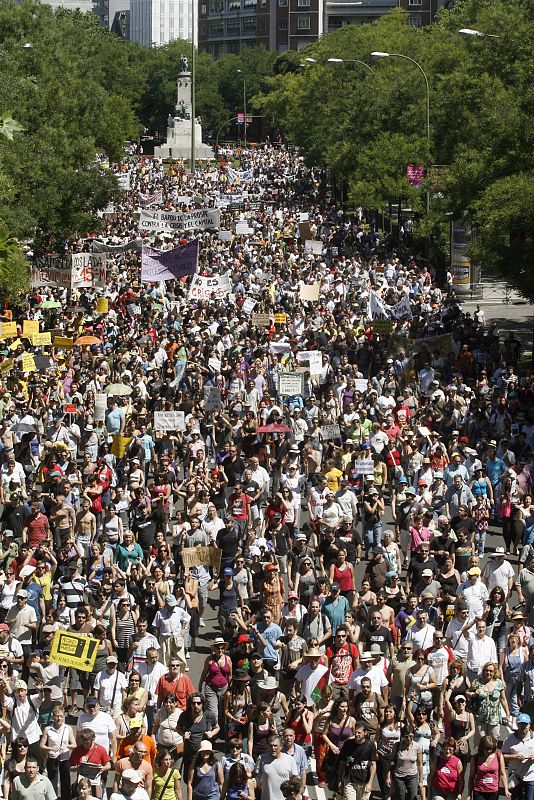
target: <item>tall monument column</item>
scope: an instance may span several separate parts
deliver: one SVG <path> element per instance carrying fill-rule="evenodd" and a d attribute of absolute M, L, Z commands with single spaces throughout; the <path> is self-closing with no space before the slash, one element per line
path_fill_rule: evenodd
<path fill-rule="evenodd" d="M 177 99 L 174 118 L 169 114 L 167 130 L 166 144 L 155 148 L 155 157 L 165 159 L 189 159 L 191 154 L 192 80 L 188 67 L 188 59 L 183 55 L 180 60 L 180 72 L 177 79 Z M 202 130 L 200 118 L 195 118 L 195 159 L 202 160 L 210 160 L 214 158 L 214 154 L 212 148 L 202 143 Z"/>

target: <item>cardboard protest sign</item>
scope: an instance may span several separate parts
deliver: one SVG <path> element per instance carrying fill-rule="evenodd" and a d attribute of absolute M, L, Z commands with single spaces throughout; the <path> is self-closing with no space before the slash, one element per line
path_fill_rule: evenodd
<path fill-rule="evenodd" d="M 286 324 L 287 318 L 287 317 L 286 313 L 278 313 L 274 314 L 274 320 L 275 324 Z"/>
<path fill-rule="evenodd" d="M 374 474 L 374 463 L 372 459 L 358 459 L 354 461 L 354 471 L 355 475 L 370 475 Z"/>
<path fill-rule="evenodd" d="M 263 328 L 268 329 L 271 325 L 270 315 L 261 313 L 252 313 L 251 318 L 251 324 L 255 327 Z"/>
<path fill-rule="evenodd" d="M 108 396 L 104 393 L 97 393 L 95 397 L 94 418 L 95 422 L 105 421 L 105 416 L 107 408 L 107 404 Z"/>
<path fill-rule="evenodd" d="M 298 373 L 289 373 L 281 373 L 279 376 L 279 387 L 278 391 L 280 395 L 290 396 L 297 395 L 301 395 L 303 391 L 303 375 Z"/>
<path fill-rule="evenodd" d="M 17 326 L 15 322 L 2 322 L 0 328 L 0 337 L 2 338 L 17 337 Z"/>
<path fill-rule="evenodd" d="M 322 438 L 328 440 L 336 439 L 341 438 L 341 433 L 339 424 L 328 424 L 320 427 Z"/>
<path fill-rule="evenodd" d="M 207 412 L 211 412 L 218 411 L 222 408 L 221 391 L 218 387 L 204 387 L 204 410 Z"/>
<path fill-rule="evenodd" d="M 109 310 L 109 299 L 102 297 L 97 299 L 96 312 L 100 314 L 107 314 Z"/>
<path fill-rule="evenodd" d="M 320 284 L 317 282 L 308 286 L 304 284 L 300 286 L 299 295 L 301 301 L 308 301 L 317 302 L 319 299 Z"/>
<path fill-rule="evenodd" d="M 186 572 L 193 566 L 211 566 L 219 569 L 220 565 L 222 552 L 219 548 L 208 546 L 196 546 L 198 547 L 183 548 L 181 552 L 182 561 Z"/>

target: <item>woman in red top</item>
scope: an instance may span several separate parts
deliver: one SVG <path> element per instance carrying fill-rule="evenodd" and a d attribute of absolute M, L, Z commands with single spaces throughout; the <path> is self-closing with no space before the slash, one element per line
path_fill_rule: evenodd
<path fill-rule="evenodd" d="M 304 748 L 308 754 L 311 749 L 312 737 L 312 732 L 314 720 L 314 715 L 312 711 L 307 708 L 307 702 L 305 696 L 299 695 L 290 704 L 289 713 L 286 719 L 285 726 L 292 729 L 295 733 L 295 742 Z"/>
<path fill-rule="evenodd" d="M 336 562 L 330 565 L 329 578 L 330 583 L 337 582 L 340 587 L 340 592 L 349 602 L 352 605 L 354 594 L 354 571 L 352 565 L 347 560 L 347 553 L 345 549 L 340 549 L 337 555 Z"/>
<path fill-rule="evenodd" d="M 428 779 L 429 797 L 439 797 L 445 800 L 460 800 L 462 796 L 464 780 L 463 769 L 460 759 L 455 755 L 456 743 L 454 739 L 449 737 L 444 741 L 441 755 L 434 760 Z"/>
<path fill-rule="evenodd" d="M 475 800 L 498 800 L 500 792 L 501 783 L 506 797 L 511 797 L 504 761 L 502 754 L 497 748 L 497 741 L 492 735 L 482 736 L 479 744 L 478 752 L 472 757 L 469 780 L 469 795 Z"/>

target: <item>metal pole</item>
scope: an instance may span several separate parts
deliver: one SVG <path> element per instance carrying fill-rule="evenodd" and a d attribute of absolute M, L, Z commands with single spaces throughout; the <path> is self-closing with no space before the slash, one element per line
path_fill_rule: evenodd
<path fill-rule="evenodd" d="M 195 89 L 195 4 L 196 0 L 191 0 L 192 8 L 192 21 L 191 44 L 191 152 L 190 161 L 191 175 L 195 175 Z"/>
<path fill-rule="evenodd" d="M 244 119 L 244 145 L 246 149 L 247 143 L 247 111 L 246 88 L 246 79 L 244 76 L 243 81 L 243 97 Z"/>
<path fill-rule="evenodd" d="M 414 64 L 419 70 L 424 78 L 426 90 L 426 129 L 428 148 L 430 154 L 430 94 L 428 77 L 420 64 L 412 58 L 403 54 L 397 53 L 390 53 L 389 56 L 394 57 L 399 57 L 407 60 Z M 427 186 L 426 195 L 426 212 L 428 217 L 430 204 L 430 197 L 428 188 Z"/>

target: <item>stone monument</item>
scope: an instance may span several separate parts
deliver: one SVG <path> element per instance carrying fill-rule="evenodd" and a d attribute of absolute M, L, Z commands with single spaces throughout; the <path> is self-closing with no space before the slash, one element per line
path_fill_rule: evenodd
<path fill-rule="evenodd" d="M 192 84 L 187 57 L 182 55 L 180 61 L 180 71 L 177 81 L 177 100 L 174 117 L 170 113 L 167 122 L 167 132 L 165 144 L 155 148 L 154 154 L 156 158 L 169 159 L 190 159 L 191 153 L 191 117 L 192 111 L 191 96 Z M 195 160 L 209 160 L 215 158 L 212 148 L 202 142 L 202 130 L 200 118 L 195 118 Z"/>

